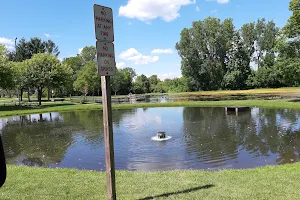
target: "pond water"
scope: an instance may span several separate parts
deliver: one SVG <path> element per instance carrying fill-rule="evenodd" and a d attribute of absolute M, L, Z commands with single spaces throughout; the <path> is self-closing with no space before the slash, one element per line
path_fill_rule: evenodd
<path fill-rule="evenodd" d="M 147 171 L 183 169 L 203 169 L 214 170 L 228 168 L 250 168 L 260 166 L 299 162 L 300 138 L 300 111 L 253 108 L 248 111 L 237 114 L 233 113 L 226 114 L 224 108 L 180 108 L 157 108 L 122 110 L 113 110 L 113 119 L 115 158 L 116 169 Z M 102 115 L 101 111 L 77 111 L 75 112 L 49 113 L 6 118 L 0 118 L 0 131 L 4 145 L 7 163 L 32 166 L 72 168 L 105 171 L 105 158 Z M 163 142 L 150 140 L 158 131 L 164 131 L 173 138 Z"/>

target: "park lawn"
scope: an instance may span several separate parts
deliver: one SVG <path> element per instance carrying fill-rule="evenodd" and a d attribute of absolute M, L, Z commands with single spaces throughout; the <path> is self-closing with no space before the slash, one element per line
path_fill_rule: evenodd
<path fill-rule="evenodd" d="M 213 107 L 236 106 L 247 106 L 252 107 L 275 108 L 300 109 L 300 102 L 291 100 L 236 100 L 234 101 L 201 101 L 179 102 L 153 103 L 148 103 L 126 104 L 113 104 L 113 109 L 125 109 L 142 108 L 165 107 Z M 0 117 L 15 116 L 29 114 L 52 112 L 77 111 L 75 110 L 101 110 L 103 105 L 97 104 L 87 104 L 65 103 L 45 103 L 41 106 L 25 106 L 21 107 L 17 106 L 0 106 Z"/>
<path fill-rule="evenodd" d="M 193 95 L 197 96 L 204 95 L 245 95 L 249 94 L 253 95 L 268 94 L 275 94 L 279 95 L 290 94 L 300 94 L 300 88 L 295 87 L 292 87 L 288 88 L 264 88 L 260 89 L 240 90 L 228 90 L 208 91 L 204 91 L 192 92 L 176 93 L 172 93 L 173 95 L 177 95 L 188 96 Z"/>
<path fill-rule="evenodd" d="M 145 199 L 178 199 L 182 200 L 201 199 L 215 199 L 219 200 L 226 199 L 241 199 L 245 200 L 262 199 L 280 199 L 284 200 L 291 199 L 299 199 L 300 193 L 300 163 L 275 166 L 269 166 L 251 169 L 240 170 L 203 171 L 197 170 L 154 172 L 140 172 L 116 171 L 116 180 L 117 198 L 122 200 Z M 6 200 L 31 199 L 29 200 L 40 199 L 46 200 L 49 199 L 61 200 L 68 199 L 90 199 L 106 199 L 106 180 L 105 173 L 101 172 L 67 169 L 56 169 L 16 166 L 9 165 L 7 181 L 0 190 L 0 199 Z"/>

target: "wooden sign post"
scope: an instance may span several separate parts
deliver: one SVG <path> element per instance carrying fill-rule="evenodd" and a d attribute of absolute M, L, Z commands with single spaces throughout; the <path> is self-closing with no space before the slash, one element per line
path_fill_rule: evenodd
<path fill-rule="evenodd" d="M 102 96 L 103 114 L 104 134 L 105 142 L 106 164 L 107 190 L 107 198 L 110 200 L 116 200 L 115 174 L 114 155 L 113 134 L 112 119 L 111 96 L 110 76 L 115 75 L 116 69 L 114 46 L 113 18 L 112 9 L 110 8 L 94 4 L 94 11 L 95 33 L 97 41 L 96 44 L 97 53 L 98 73 L 101 77 L 102 87 Z"/>

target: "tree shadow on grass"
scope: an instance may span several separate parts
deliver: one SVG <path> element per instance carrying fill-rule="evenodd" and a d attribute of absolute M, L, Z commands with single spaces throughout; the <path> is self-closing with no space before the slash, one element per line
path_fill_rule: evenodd
<path fill-rule="evenodd" d="M 181 194 L 188 193 L 204 189 L 208 189 L 212 187 L 214 187 L 214 185 L 210 184 L 208 185 L 206 185 L 197 187 L 184 190 L 175 192 L 165 193 L 160 195 L 152 196 L 147 197 L 139 199 L 140 200 L 150 200 L 156 198 L 164 197 L 168 197 L 172 195 L 176 195 Z"/>

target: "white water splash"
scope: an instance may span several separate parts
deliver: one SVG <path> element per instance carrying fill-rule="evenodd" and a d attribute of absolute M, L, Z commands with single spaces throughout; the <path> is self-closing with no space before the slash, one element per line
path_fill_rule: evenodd
<path fill-rule="evenodd" d="M 167 136 L 164 138 L 159 138 L 156 136 L 151 137 L 152 140 L 157 141 L 166 141 L 171 139 L 172 137 L 171 136 Z"/>

